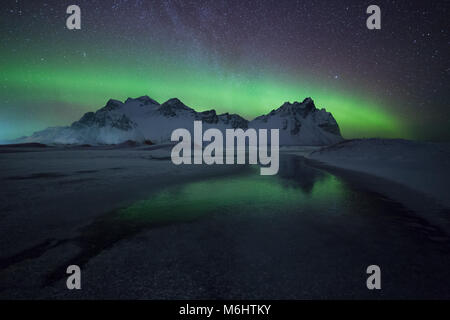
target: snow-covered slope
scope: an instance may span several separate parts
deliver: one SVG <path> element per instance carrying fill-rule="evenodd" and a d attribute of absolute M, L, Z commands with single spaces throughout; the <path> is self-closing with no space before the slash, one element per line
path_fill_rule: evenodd
<path fill-rule="evenodd" d="M 448 194 L 450 187 L 450 178 L 448 174 L 450 170 L 450 144 L 421 142 L 396 139 L 355 139 L 332 145 L 310 153 L 308 157 L 333 166 L 366 173 L 391 180 L 426 194 L 438 200 L 445 206 L 450 208 L 450 199 Z"/>
<path fill-rule="evenodd" d="M 203 130 L 210 128 L 217 128 L 223 131 L 228 128 L 276 128 L 280 129 L 280 145 L 328 145 L 342 140 L 338 126 L 332 115 L 324 110 L 318 110 L 310 98 L 306 99 L 301 103 L 286 103 L 277 110 L 250 122 L 236 114 L 224 114 L 218 115 L 215 110 L 199 112 L 185 105 L 178 99 L 171 99 L 162 104 L 146 96 L 134 99 L 130 98 L 123 102 L 115 100 L 111 100 L 102 108 L 95 112 L 88 112 L 78 121 L 67 127 L 53 127 L 35 133 L 31 136 L 19 139 L 13 142 L 36 142 L 50 144 L 117 144 L 129 140 L 140 142 L 148 140 L 154 143 L 169 142 L 172 131 L 179 128 L 185 128 L 192 132 L 194 120 L 201 120 L 203 124 Z"/>

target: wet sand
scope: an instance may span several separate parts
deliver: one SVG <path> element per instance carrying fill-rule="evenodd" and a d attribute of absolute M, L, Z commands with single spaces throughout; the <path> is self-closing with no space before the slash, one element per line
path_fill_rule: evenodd
<path fill-rule="evenodd" d="M 0 155 L 0 178 L 8 187 L 1 190 L 0 240 L 0 297 L 6 299 L 24 298 L 65 299 L 241 299 L 382 298 L 450 298 L 450 241 L 439 220 L 427 219 L 419 211 L 403 204 L 397 196 L 390 198 L 391 183 L 328 168 L 320 168 L 300 157 L 282 155 L 279 175 L 274 177 L 260 177 L 255 168 L 242 166 L 198 166 L 176 167 L 168 160 L 154 159 L 149 150 L 59 150 L 7 153 Z M 70 264 L 80 264 L 82 271 L 82 291 L 68 291 L 65 286 L 65 267 Z M 366 266 L 378 264 L 382 271 L 382 291 L 369 291 L 366 287 Z M 402 198 L 412 194 L 407 190 L 401 190 Z M 414 194 L 416 201 L 421 195 Z"/>

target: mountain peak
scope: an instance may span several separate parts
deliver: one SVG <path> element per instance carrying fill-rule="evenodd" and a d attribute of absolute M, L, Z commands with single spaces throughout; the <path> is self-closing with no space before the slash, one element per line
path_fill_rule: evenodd
<path fill-rule="evenodd" d="M 129 98 L 124 102 L 126 103 L 134 101 L 137 101 L 143 104 L 144 105 L 149 105 L 151 104 L 156 105 L 160 105 L 157 101 L 151 98 L 147 95 L 142 96 L 137 98 Z"/>
<path fill-rule="evenodd" d="M 301 104 L 302 105 L 310 107 L 312 109 L 316 109 L 316 107 L 312 98 L 308 97 L 306 98 L 305 98 Z"/>
<path fill-rule="evenodd" d="M 277 109 L 271 111 L 270 115 L 280 114 L 283 116 L 287 116 L 299 114 L 304 118 L 305 117 L 310 113 L 316 110 L 317 110 L 313 100 L 310 98 L 306 98 L 301 103 L 297 101 L 292 102 L 294 103 L 286 102 L 281 106 Z"/>
<path fill-rule="evenodd" d="M 284 103 L 280 108 L 289 106 L 293 106 L 302 108 L 306 108 L 306 107 L 314 109 L 316 108 L 314 102 L 312 98 L 308 97 L 309 98 L 305 98 L 302 102 L 294 101 L 293 103 L 287 102 Z"/>
<path fill-rule="evenodd" d="M 109 110 L 113 110 L 117 109 L 124 104 L 121 101 L 113 99 L 109 99 L 104 108 L 102 109 Z"/>
<path fill-rule="evenodd" d="M 190 111 L 190 112 L 195 110 L 188 107 L 177 98 L 171 98 L 162 104 L 159 109 L 162 113 L 163 115 L 172 117 L 177 115 L 177 111 L 183 111 L 181 110 Z"/>
<path fill-rule="evenodd" d="M 342 140 L 339 127 L 333 116 L 324 109 L 317 109 L 312 98 L 306 98 L 301 103 L 296 101 L 292 103 L 286 102 L 276 110 L 272 110 L 270 113 L 256 118 L 250 122 L 249 127 L 266 128 L 280 128 L 280 140 L 287 144 L 321 145 L 326 144 L 331 144 Z"/>
<path fill-rule="evenodd" d="M 169 106 L 167 105 L 174 106 L 181 106 L 179 105 L 186 107 L 178 98 L 172 98 L 163 103 L 163 105 Z"/>

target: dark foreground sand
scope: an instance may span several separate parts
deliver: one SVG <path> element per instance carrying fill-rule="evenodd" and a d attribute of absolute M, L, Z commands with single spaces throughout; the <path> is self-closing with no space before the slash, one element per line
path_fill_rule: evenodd
<path fill-rule="evenodd" d="M 384 180 L 327 168 L 316 168 L 302 158 L 284 155 L 279 176 L 262 180 L 250 168 L 229 166 L 212 167 L 202 166 L 175 167 L 167 158 L 167 153 L 133 148 L 116 150 L 97 150 L 90 148 L 67 150 L 31 148 L 25 152 L 0 153 L 0 177 L 2 184 L 0 195 L 0 298 L 127 299 L 241 299 L 380 298 L 450 298 L 450 243 L 448 235 L 438 220 L 426 219 L 426 215 L 390 198 L 388 193 L 394 189 L 405 198 L 422 196 Z M 143 199 L 158 201 L 153 195 L 165 189 L 175 204 L 171 207 L 189 214 L 198 209 L 202 214 L 189 219 L 177 218 L 156 222 L 143 219 L 119 220 L 117 213 L 119 208 L 125 208 Z M 80 264 L 82 271 L 82 291 L 68 291 L 65 286 L 65 267 L 72 263 Z M 380 265 L 382 272 L 382 291 L 367 291 L 365 268 L 372 264 Z M 438 216 L 443 214 L 441 207 L 429 207 L 430 212 Z M 198 198 L 197 189 L 205 195 Z M 187 206 L 180 208 L 177 201 Z"/>

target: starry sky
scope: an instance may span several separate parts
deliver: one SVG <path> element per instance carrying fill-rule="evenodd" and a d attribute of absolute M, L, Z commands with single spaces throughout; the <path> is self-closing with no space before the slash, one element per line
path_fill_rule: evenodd
<path fill-rule="evenodd" d="M 50 126 L 67 125 L 76 120 L 85 112 L 100 109 L 109 98 L 122 99 L 147 95 L 161 102 L 175 96 L 198 111 L 215 109 L 219 112 L 237 113 L 249 119 L 271 111 L 286 101 L 301 101 L 306 97 L 312 97 L 317 106 L 333 113 L 345 138 L 384 137 L 439 141 L 450 141 L 449 117 L 450 85 L 450 41 L 448 23 L 450 1 L 320 0 L 117 0 L 76 0 L 40 1 L 2 0 L 0 18 L 0 140 L 16 138 Z M 67 30 L 66 25 L 66 7 L 75 3 L 81 7 L 81 30 Z M 381 7 L 381 30 L 368 30 L 366 26 L 366 9 L 371 3 Z"/>

